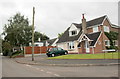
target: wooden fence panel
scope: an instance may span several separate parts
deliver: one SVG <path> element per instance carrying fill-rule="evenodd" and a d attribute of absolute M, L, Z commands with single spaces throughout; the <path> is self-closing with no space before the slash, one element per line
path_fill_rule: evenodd
<path fill-rule="evenodd" d="M 57 46 L 44 46 L 38 47 L 40 46 L 35 46 L 34 49 L 34 54 L 47 53 L 47 49 L 49 48 L 53 48 Z M 25 49 L 24 53 L 27 54 L 32 54 L 32 47 L 30 46 L 26 46 Z"/>

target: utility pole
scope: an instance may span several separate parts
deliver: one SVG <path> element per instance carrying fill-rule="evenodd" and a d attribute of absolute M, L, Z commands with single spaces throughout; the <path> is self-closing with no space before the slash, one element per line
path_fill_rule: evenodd
<path fill-rule="evenodd" d="M 32 26 L 32 61 L 34 61 L 34 19 L 35 11 L 35 7 L 33 7 L 33 13 Z"/>

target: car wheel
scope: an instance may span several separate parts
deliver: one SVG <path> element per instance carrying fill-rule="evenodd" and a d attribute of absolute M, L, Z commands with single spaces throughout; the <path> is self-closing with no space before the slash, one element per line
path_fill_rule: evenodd
<path fill-rule="evenodd" d="M 53 57 L 56 55 L 54 54 L 50 55 Z"/>
<path fill-rule="evenodd" d="M 49 57 L 50 57 L 50 55 L 46 55 Z"/>
<path fill-rule="evenodd" d="M 66 55 L 69 53 L 65 52 L 65 56 Z"/>

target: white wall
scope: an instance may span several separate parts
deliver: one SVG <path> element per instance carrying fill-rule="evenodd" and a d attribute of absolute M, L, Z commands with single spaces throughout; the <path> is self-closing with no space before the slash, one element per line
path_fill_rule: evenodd
<path fill-rule="evenodd" d="M 37 46 L 35 45 L 39 46 L 43 46 L 43 43 L 41 42 L 35 42 L 34 45 Z M 31 46 L 31 43 L 29 43 L 29 46 Z"/>
<path fill-rule="evenodd" d="M 68 51 L 70 53 L 75 53 L 73 52 L 77 53 L 78 51 L 78 46 L 77 48 L 78 42 L 76 41 L 74 41 L 74 49 L 70 50 L 69 51 L 68 48 L 68 43 L 70 42 L 58 43 L 57 42 L 57 46 L 63 48 L 64 50 L 68 50 Z"/>

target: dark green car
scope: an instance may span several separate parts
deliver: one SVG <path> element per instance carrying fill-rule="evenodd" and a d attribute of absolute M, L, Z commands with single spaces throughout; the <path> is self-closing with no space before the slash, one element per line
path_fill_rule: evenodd
<path fill-rule="evenodd" d="M 65 55 L 69 53 L 68 52 L 67 50 L 63 50 L 62 48 L 49 48 L 46 54 L 48 57 L 52 57 L 61 55 Z"/>

